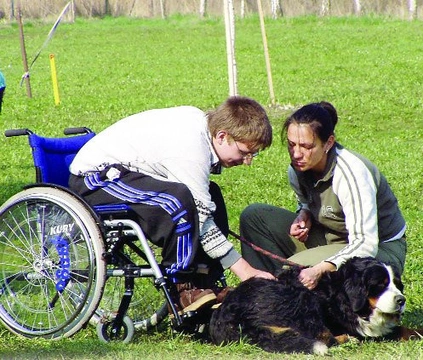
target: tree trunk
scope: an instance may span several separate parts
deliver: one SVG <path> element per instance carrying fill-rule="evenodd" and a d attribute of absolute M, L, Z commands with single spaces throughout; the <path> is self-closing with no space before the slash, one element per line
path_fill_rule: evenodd
<path fill-rule="evenodd" d="M 272 18 L 277 20 L 278 16 L 283 16 L 283 12 L 281 4 L 281 0 L 271 0 L 271 4 Z"/>
<path fill-rule="evenodd" d="M 409 16 L 409 20 L 413 20 L 417 19 L 417 4 L 416 0 L 408 0 Z"/>
<path fill-rule="evenodd" d="M 325 16 L 329 15 L 330 11 L 330 0 L 322 0 L 321 4 L 320 15 L 321 16 Z"/>
<path fill-rule="evenodd" d="M 207 0 L 201 0 L 200 3 L 200 7 L 199 12 L 201 18 L 205 17 L 207 5 Z"/>
<path fill-rule="evenodd" d="M 361 14 L 361 4 L 360 0 L 353 0 L 354 6 L 354 11 L 355 15 L 360 16 Z"/>
<path fill-rule="evenodd" d="M 166 0 L 160 0 L 160 7 L 162 19 L 165 19 L 166 17 L 165 1 Z"/>

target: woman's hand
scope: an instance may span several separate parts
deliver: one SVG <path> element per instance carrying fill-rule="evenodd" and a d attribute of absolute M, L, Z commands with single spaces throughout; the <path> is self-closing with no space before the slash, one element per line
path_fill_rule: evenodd
<path fill-rule="evenodd" d="M 320 279 L 325 272 L 335 271 L 336 267 L 332 263 L 326 262 L 322 262 L 312 267 L 301 270 L 299 277 L 299 281 L 306 287 L 310 290 L 314 289 L 317 285 Z"/>
<path fill-rule="evenodd" d="M 292 224 L 290 230 L 290 235 L 299 241 L 303 243 L 307 241 L 310 228 L 312 224 L 311 217 L 311 213 L 307 210 L 300 210 L 299 214 L 298 215 Z"/>

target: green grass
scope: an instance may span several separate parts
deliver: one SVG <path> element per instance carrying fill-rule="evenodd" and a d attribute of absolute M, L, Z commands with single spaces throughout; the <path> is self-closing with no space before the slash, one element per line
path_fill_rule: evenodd
<path fill-rule="evenodd" d="M 308 17 L 289 19 L 265 20 L 277 106 L 271 106 L 258 17 L 236 21 L 236 58 L 238 69 L 238 92 L 253 97 L 268 107 L 275 133 L 273 146 L 261 154 L 251 167 L 240 167 L 228 170 L 214 179 L 222 186 L 230 216 L 231 229 L 237 230 L 239 213 L 251 202 L 265 202 L 294 209 L 294 197 L 287 183 L 286 171 L 288 159 L 285 147 L 280 140 L 281 123 L 292 108 L 314 101 L 328 100 L 338 108 L 340 120 L 337 130 L 338 140 L 345 146 L 361 153 L 376 163 L 385 174 L 397 196 L 407 222 L 409 251 L 404 278 L 408 303 L 404 321 L 407 325 L 423 327 L 422 299 L 423 211 L 423 45 L 421 38 L 423 23 L 370 17 L 364 18 L 323 18 Z M 23 72 L 18 26 L 0 23 L 0 70 L 6 75 L 7 87 L 3 107 L 1 131 L 24 126 L 44 135 L 60 136 L 64 127 L 87 126 L 98 132 L 123 116 L 151 108 L 188 104 L 207 110 L 222 102 L 228 94 L 224 19 L 173 16 L 167 20 L 127 19 L 77 20 L 75 24 L 60 24 L 54 37 L 31 69 L 32 99 L 27 98 L 25 86 L 18 85 Z M 99 343 L 92 329 L 85 329 L 72 338 L 55 342 L 20 339 L 4 330 L 0 331 L 0 357 L 7 359 L 85 359 L 101 357 L 105 359 L 195 359 L 204 357 L 236 359 L 287 358 L 268 354 L 244 343 L 219 348 L 166 330 L 153 334 L 139 336 L 129 345 Z M 26 139 L 0 137 L 0 203 L 35 179 Z M 331 353 L 335 359 L 394 359 L 423 358 L 420 341 L 404 343 L 351 343 L 332 349 Z M 24 20 L 26 49 L 29 63 L 43 43 L 51 26 Z M 54 106 L 49 63 L 49 53 L 54 53 L 58 74 L 61 104 Z M 299 354 L 298 359 L 310 358 Z"/>

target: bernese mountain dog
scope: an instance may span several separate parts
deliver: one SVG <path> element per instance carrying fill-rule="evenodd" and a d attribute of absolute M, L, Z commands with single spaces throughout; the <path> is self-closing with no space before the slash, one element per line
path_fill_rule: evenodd
<path fill-rule="evenodd" d="M 401 317 L 404 311 L 406 299 L 403 294 L 403 285 L 390 266 L 384 264 L 372 258 L 360 258 L 356 257 L 349 260 L 336 271 L 324 274 L 315 289 L 309 290 L 298 281 L 299 267 L 291 267 L 281 272 L 276 281 L 260 278 L 252 278 L 243 282 L 226 296 L 224 300 L 212 314 L 209 326 L 209 334 L 212 342 L 219 345 L 243 340 L 256 345 L 269 352 L 284 352 L 288 353 L 299 352 L 323 355 L 328 352 L 328 347 L 346 342 L 351 337 L 360 339 L 371 338 L 407 339 L 414 338 L 421 338 L 420 331 L 407 329 L 400 325 Z"/>

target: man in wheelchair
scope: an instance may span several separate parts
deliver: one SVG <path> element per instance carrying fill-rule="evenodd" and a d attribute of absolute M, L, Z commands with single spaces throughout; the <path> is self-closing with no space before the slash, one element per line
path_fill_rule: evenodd
<path fill-rule="evenodd" d="M 137 220 L 148 239 L 162 248 L 162 263 L 168 276 L 175 285 L 172 296 L 178 310 L 189 311 L 215 303 L 221 290 L 214 287 L 217 278 L 221 276 L 224 269 L 229 269 L 242 281 L 254 276 L 273 278 L 271 274 L 251 267 L 234 248 L 227 238 L 228 230 L 226 210 L 220 188 L 209 179 L 210 173 L 219 173 L 221 168 L 242 165 L 250 165 L 257 153 L 270 146 L 272 141 L 272 129 L 265 110 L 255 100 L 245 97 L 235 96 L 229 98 L 214 110 L 206 113 L 192 106 L 183 106 L 145 111 L 122 119 L 99 133 L 82 147 L 71 164 L 69 186 L 92 206 L 104 204 L 127 203 L 137 215 Z M 206 264 L 204 270 L 200 264 Z"/>

